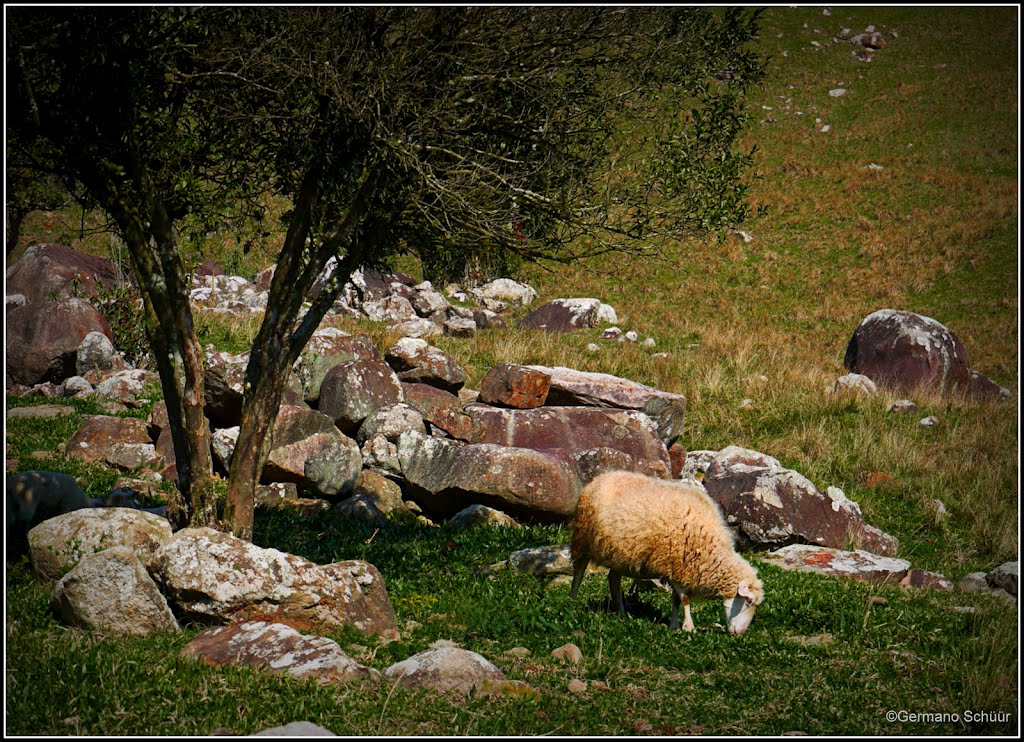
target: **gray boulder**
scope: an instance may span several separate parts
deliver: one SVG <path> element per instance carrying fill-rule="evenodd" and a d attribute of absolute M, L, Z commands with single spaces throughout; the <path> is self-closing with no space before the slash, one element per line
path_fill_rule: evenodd
<path fill-rule="evenodd" d="M 272 447 L 261 475 L 261 482 L 293 482 L 300 488 L 331 496 L 348 494 L 354 487 L 362 466 L 362 460 L 358 445 L 336 428 L 331 418 L 324 414 L 304 407 L 283 405 L 279 410 L 274 426 Z"/>
<path fill-rule="evenodd" d="M 328 371 L 321 386 L 319 408 L 321 412 L 331 417 L 339 428 L 348 435 L 355 435 L 359 427 L 368 416 L 381 407 L 403 401 L 402 387 L 396 375 L 386 363 L 376 360 L 366 360 L 344 363 L 334 367 Z"/>

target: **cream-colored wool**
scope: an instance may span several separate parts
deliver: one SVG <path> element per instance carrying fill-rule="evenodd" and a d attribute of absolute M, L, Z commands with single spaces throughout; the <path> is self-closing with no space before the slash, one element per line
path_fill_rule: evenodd
<path fill-rule="evenodd" d="M 623 613 L 620 583 L 622 576 L 650 579 L 663 578 L 673 587 L 673 626 L 678 626 L 678 604 L 681 599 L 686 609 L 686 630 L 693 630 L 688 603 L 690 594 L 718 597 L 724 601 L 731 632 L 738 633 L 746 629 L 755 606 L 763 600 L 763 587 L 754 568 L 735 552 L 733 537 L 723 520 L 718 507 L 701 488 L 684 482 L 662 480 L 631 472 L 608 472 L 596 478 L 581 491 L 573 522 L 572 555 L 576 572 L 572 592 L 573 598 L 589 561 L 608 567 L 612 595 Z M 733 621 L 741 608 L 747 611 L 744 620 Z"/>

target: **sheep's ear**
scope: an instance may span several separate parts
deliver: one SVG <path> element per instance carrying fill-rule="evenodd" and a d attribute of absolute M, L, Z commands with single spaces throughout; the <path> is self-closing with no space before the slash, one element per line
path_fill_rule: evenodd
<path fill-rule="evenodd" d="M 753 601 L 755 598 L 746 580 L 739 582 L 737 590 L 737 594 L 745 598 L 750 601 Z"/>

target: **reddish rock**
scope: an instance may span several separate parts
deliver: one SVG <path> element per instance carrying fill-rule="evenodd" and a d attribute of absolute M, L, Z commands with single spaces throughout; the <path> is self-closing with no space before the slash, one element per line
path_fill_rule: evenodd
<path fill-rule="evenodd" d="M 355 435 L 363 420 L 374 411 L 383 406 L 403 401 L 402 387 L 397 377 L 389 366 L 382 361 L 367 360 L 344 363 L 329 369 L 320 388 L 319 410 L 334 420 L 336 425 L 348 435 Z"/>
<path fill-rule="evenodd" d="M 543 406 L 547 398 L 551 381 L 550 375 L 533 368 L 505 363 L 499 363 L 487 373 L 481 383 L 479 401 L 491 405 L 521 409 L 530 409 Z"/>
<path fill-rule="evenodd" d="M 898 540 L 864 521 L 859 506 L 845 497 L 838 488 L 829 488 L 824 495 L 807 479 L 795 471 L 783 468 L 777 460 L 758 452 L 731 446 L 714 455 L 705 472 L 703 483 L 708 493 L 722 509 L 728 523 L 737 527 L 741 547 L 779 545 L 798 542 L 840 549 L 851 543 L 857 547 L 885 555 L 895 554 L 899 545 Z"/>
<path fill-rule="evenodd" d="M 345 653 L 337 643 L 325 637 L 303 635 L 289 625 L 260 621 L 248 621 L 223 627 L 213 627 L 202 632 L 184 647 L 181 656 L 197 658 L 212 666 L 248 666 L 296 678 L 316 680 L 319 684 L 342 683 L 376 676 L 378 672 L 359 664 Z"/>
<path fill-rule="evenodd" d="M 909 570 L 899 584 L 904 587 L 919 588 L 928 588 L 943 591 L 948 591 L 953 589 L 953 584 L 943 575 L 915 568 Z"/>
<path fill-rule="evenodd" d="M 45 243 L 30 246 L 21 257 L 7 269 L 6 282 L 6 294 L 24 294 L 28 303 L 37 303 L 46 301 L 54 295 L 62 298 L 68 296 L 71 282 L 76 281 L 79 291 L 88 296 L 95 296 L 99 287 L 113 288 L 117 283 L 117 269 L 111 261 L 57 244 Z"/>
<path fill-rule="evenodd" d="M 850 578 L 861 582 L 880 583 L 899 583 L 907 574 L 910 569 L 910 563 L 905 560 L 881 556 L 858 550 L 852 551 L 818 547 L 801 544 L 794 544 L 767 554 L 761 555 L 761 559 L 784 569 L 811 572 L 833 576 Z"/>
<path fill-rule="evenodd" d="M 597 327 L 601 302 L 596 299 L 557 299 L 542 306 L 522 319 L 519 324 L 520 328 L 539 329 L 549 332 L 564 333 L 583 328 Z"/>
<path fill-rule="evenodd" d="M 29 386 L 45 382 L 59 382 L 77 374 L 76 366 L 78 349 L 85 337 L 92 332 L 100 332 L 112 341 L 112 330 L 103 315 L 87 302 L 76 297 L 53 302 L 41 302 L 14 308 L 6 312 L 6 371 L 7 385 L 18 384 Z"/>
<path fill-rule="evenodd" d="M 683 430 L 687 398 L 683 395 L 666 392 L 626 379 L 603 373 L 584 372 L 563 367 L 534 366 L 529 367 L 551 376 L 551 384 L 546 404 L 553 406 L 593 406 L 641 411 L 654 421 L 660 436 L 667 446 L 672 444 Z"/>
<path fill-rule="evenodd" d="M 453 357 L 437 348 L 429 345 L 424 339 L 406 337 L 400 340 L 390 347 L 383 357 L 396 373 L 400 381 L 414 383 L 425 383 L 455 394 L 465 384 L 466 374 Z"/>
<path fill-rule="evenodd" d="M 673 479 L 681 478 L 683 475 L 687 457 L 686 447 L 677 441 L 668 448 L 671 470 L 671 475 Z"/>
<path fill-rule="evenodd" d="M 438 388 L 426 384 L 406 383 L 402 382 L 404 401 L 417 410 L 422 416 L 425 422 L 458 440 L 469 441 L 473 435 L 473 419 L 465 413 L 459 397 Z"/>
<path fill-rule="evenodd" d="M 303 350 L 293 369 L 297 387 L 301 387 L 304 400 L 308 403 L 314 405 L 318 403 L 321 385 L 328 371 L 335 366 L 352 361 L 381 361 L 382 359 L 371 338 L 365 334 L 351 335 L 335 328 L 324 328 L 315 332 Z"/>
<path fill-rule="evenodd" d="M 65 453 L 68 457 L 89 463 L 102 463 L 129 470 L 145 464 L 154 465 L 158 463 L 155 449 L 149 436 L 148 427 L 145 421 L 137 418 L 126 418 L 106 416 L 88 416 L 80 427 L 71 437 L 65 445 Z M 127 465 L 137 457 L 142 457 L 135 466 Z"/>
<path fill-rule="evenodd" d="M 909 312 L 885 309 L 874 312 L 864 319 L 854 332 L 845 353 L 844 366 L 851 371 L 868 376 L 878 385 L 894 391 L 911 391 L 918 387 L 928 387 L 945 394 L 956 389 L 971 390 L 972 381 L 969 355 L 955 334 L 934 319 Z"/>
<path fill-rule="evenodd" d="M 304 489 L 312 489 L 324 495 L 345 495 L 353 489 L 358 478 L 362 461 L 357 444 L 339 431 L 330 417 L 304 407 L 283 405 L 279 410 L 273 429 L 273 445 L 261 475 L 261 482 L 292 482 Z"/>

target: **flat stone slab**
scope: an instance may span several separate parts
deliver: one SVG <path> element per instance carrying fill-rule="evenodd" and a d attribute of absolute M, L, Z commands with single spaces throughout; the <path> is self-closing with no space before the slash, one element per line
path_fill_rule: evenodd
<path fill-rule="evenodd" d="M 908 561 L 892 557 L 886 557 L 859 550 L 849 551 L 798 544 L 794 544 L 772 552 L 761 555 L 759 558 L 783 569 L 807 572 L 852 579 L 862 582 L 877 583 L 899 583 L 909 572 L 911 565 Z"/>

